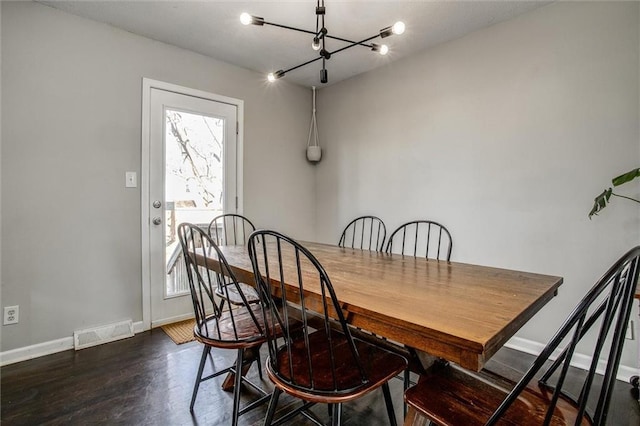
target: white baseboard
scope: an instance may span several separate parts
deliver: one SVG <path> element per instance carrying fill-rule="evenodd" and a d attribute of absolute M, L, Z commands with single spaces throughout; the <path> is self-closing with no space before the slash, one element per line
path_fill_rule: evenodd
<path fill-rule="evenodd" d="M 516 337 L 512 337 L 505 345 L 505 347 L 536 356 L 541 353 L 545 346 L 544 344 L 526 339 Z M 617 379 L 628 383 L 631 377 L 639 374 L 639 368 L 627 366 L 620 364 L 617 373 Z M 591 357 L 575 352 L 571 366 L 581 369 L 586 370 L 590 369 Z M 605 368 L 605 362 L 601 359 L 598 364 L 597 371 L 598 374 L 604 374 Z M 559 355 L 560 351 L 558 351 L 550 358 L 554 359 Z"/>
<path fill-rule="evenodd" d="M 40 357 L 68 350 L 74 350 L 74 336 L 63 338 L 24 347 L 2 352 L 0 352 L 0 366 L 3 366 Z M 143 324 L 140 320 L 140 322 L 133 323 L 133 329 L 136 334 L 143 331 Z"/>
<path fill-rule="evenodd" d="M 0 366 L 3 366 L 55 353 L 74 349 L 74 337 L 68 337 L 24 347 L 2 352 L 0 352 Z"/>
<path fill-rule="evenodd" d="M 144 328 L 144 323 L 141 321 L 137 322 L 134 322 L 133 325 L 133 330 L 135 334 L 142 333 L 140 332 L 146 331 Z"/>
<path fill-rule="evenodd" d="M 190 314 L 185 314 L 172 317 L 163 319 L 162 320 L 152 321 L 151 325 L 151 329 L 152 328 L 160 327 L 164 325 L 182 321 L 194 318 L 194 314 L 192 313 Z"/>

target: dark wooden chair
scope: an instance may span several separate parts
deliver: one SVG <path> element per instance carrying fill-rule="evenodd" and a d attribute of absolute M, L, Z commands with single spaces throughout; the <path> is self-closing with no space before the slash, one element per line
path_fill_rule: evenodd
<path fill-rule="evenodd" d="M 209 223 L 208 230 L 209 235 L 218 246 L 229 245 L 246 245 L 249 236 L 256 228 L 249 219 L 241 215 L 235 214 L 224 214 L 216 217 Z M 216 277 L 218 284 L 216 288 L 216 293 L 220 299 L 220 303 L 223 304 L 227 301 L 238 306 L 244 303 L 242 299 L 235 290 L 235 285 L 225 290 L 223 289 L 229 282 L 229 278 L 219 273 Z M 259 300 L 258 294 L 253 287 L 245 283 L 238 283 L 243 292 L 246 299 L 249 303 L 257 303 Z"/>
<path fill-rule="evenodd" d="M 422 256 L 439 260 L 450 260 L 453 244 L 451 236 L 448 230 L 442 225 L 436 222 L 428 220 L 417 220 L 403 224 L 393 231 L 388 240 L 385 251 L 389 254 L 393 252 L 404 255 L 410 255 L 415 257 Z M 410 385 L 416 383 L 411 381 L 409 368 L 404 373 L 404 388 L 406 392 Z M 419 357 L 412 348 L 407 348 L 412 359 Z M 405 416 L 407 412 L 407 407 L 405 403 L 404 410 Z"/>
<path fill-rule="evenodd" d="M 451 236 L 447 228 L 436 222 L 428 220 L 416 220 L 404 224 L 400 226 L 390 235 L 386 248 L 387 253 L 396 253 L 418 257 L 423 257 L 441 260 L 450 260 L 453 244 Z"/>
<path fill-rule="evenodd" d="M 249 219 L 242 215 L 229 213 L 217 216 L 209 222 L 208 232 L 210 236 L 218 246 L 225 245 L 246 245 L 250 235 L 256 228 Z"/>
<path fill-rule="evenodd" d="M 386 237 L 386 228 L 383 221 L 379 218 L 375 216 L 361 216 L 351 221 L 344 229 L 338 243 L 339 247 L 346 247 L 355 248 L 363 250 L 382 251 Z"/>
<path fill-rule="evenodd" d="M 205 231 L 195 225 L 184 223 L 178 227 L 178 235 L 184 255 L 195 317 L 194 337 L 204 346 L 192 395 L 190 410 L 193 410 L 200 383 L 227 373 L 235 374 L 232 424 L 236 425 L 240 415 L 268 400 L 269 395 L 259 387 L 243 377 L 243 369 L 247 369 L 254 357 L 246 357 L 246 351 L 257 352 L 259 348 L 266 340 L 262 306 L 258 303 L 249 303 L 242 289 L 217 245 Z M 230 349 L 238 351 L 235 365 L 217 371 L 203 378 L 205 362 L 212 348 Z M 214 269 L 214 262 L 219 263 L 219 272 L 229 277 L 228 284 L 221 289 L 228 298 L 232 288 L 242 302 L 240 306 L 227 303 L 225 309 L 215 300 L 217 281 L 217 273 Z M 249 385 L 264 396 L 239 410 L 241 382 Z M 272 334 L 279 334 L 278 330 L 271 329 Z"/>
<path fill-rule="evenodd" d="M 557 425 L 606 424 L 608 409 L 619 364 L 639 273 L 640 251 L 639 245 L 627 253 L 615 263 L 589 291 L 574 309 L 538 357 L 520 379 L 515 381 L 499 374 L 476 374 L 452 366 L 438 367 L 405 393 L 405 401 L 416 410 L 416 416 L 408 420 L 408 424 L 418 425 L 431 421 L 443 425 L 489 425 L 500 424 L 523 425 Z M 579 351 L 592 358 L 588 371 L 574 373 L 579 379 L 567 380 L 567 374 L 578 345 L 590 329 L 593 335 L 580 345 Z M 604 369 L 603 376 L 595 374 L 598 366 Z"/>
<path fill-rule="evenodd" d="M 267 372 L 275 387 L 265 420 L 264 425 L 279 424 L 315 403 L 329 403 L 333 426 L 341 424 L 342 404 L 360 397 L 373 390 L 382 387 L 390 423 L 395 426 L 396 421 L 387 381 L 405 369 L 407 362 L 405 358 L 370 343 L 353 338 L 327 273 L 315 257 L 304 246 L 275 231 L 259 230 L 251 235 L 248 245 L 250 256 L 261 298 L 270 309 L 265 309 L 266 320 L 279 324 L 283 331 L 284 340 L 280 340 L 267 330 L 269 357 L 266 363 Z M 271 423 L 282 391 L 306 402 L 301 407 Z M 291 330 L 287 325 L 287 318 L 295 312 L 302 322 L 302 330 Z M 305 296 L 309 288 L 322 294 L 321 301 Z M 276 298 L 283 304 L 284 316 L 274 309 Z"/>

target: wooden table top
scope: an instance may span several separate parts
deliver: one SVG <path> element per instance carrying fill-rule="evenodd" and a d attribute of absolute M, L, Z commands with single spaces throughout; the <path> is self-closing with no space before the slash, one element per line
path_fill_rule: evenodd
<path fill-rule="evenodd" d="M 550 300 L 554 297 L 563 279 L 558 277 L 459 263 L 366 251 L 316 243 L 304 242 L 305 246 L 316 256 L 327 272 L 349 323 L 353 325 L 438 357 L 454 362 L 465 368 L 479 371 L 490 357 Z M 238 280 L 253 284 L 254 278 L 247 248 L 242 246 L 226 246 L 220 247 Z"/>

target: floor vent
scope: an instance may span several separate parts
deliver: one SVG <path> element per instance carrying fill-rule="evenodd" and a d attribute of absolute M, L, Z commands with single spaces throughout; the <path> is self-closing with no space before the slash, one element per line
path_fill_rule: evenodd
<path fill-rule="evenodd" d="M 82 349 L 122 339 L 134 336 L 132 319 L 116 323 L 80 330 L 74 331 L 74 346 L 76 350 Z"/>

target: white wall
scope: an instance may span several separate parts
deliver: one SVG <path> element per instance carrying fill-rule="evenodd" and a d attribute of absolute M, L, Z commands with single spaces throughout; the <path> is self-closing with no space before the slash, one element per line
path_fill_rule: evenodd
<path fill-rule="evenodd" d="M 262 75 L 31 2 L 2 2 L 2 156 L 1 160 L 2 246 L 2 305 L 20 305 L 20 324 L 2 327 L 2 352 L 73 335 L 73 330 L 129 318 L 142 321 L 140 222 L 140 190 L 124 189 L 124 171 L 140 171 L 142 77 L 146 77 L 245 100 L 244 179 L 245 212 L 259 227 L 273 227 L 301 238 L 312 238 L 314 226 L 313 168 L 304 158 L 311 99 L 311 91 L 285 82 L 268 88 Z"/>
<path fill-rule="evenodd" d="M 318 241 L 336 242 L 343 225 L 353 216 L 368 213 L 380 215 L 391 229 L 409 219 L 426 217 L 445 222 L 455 237 L 453 260 L 561 275 L 566 279 L 558 297 L 518 334 L 543 343 L 572 305 L 615 258 L 640 239 L 640 209 L 619 199 L 591 222 L 586 217 L 593 198 L 619 173 L 640 165 L 638 3 L 556 3 L 318 92 L 318 114 L 324 159 L 314 168 L 303 160 L 308 127 L 310 91 L 284 82 L 267 88 L 261 75 L 29 2 L 1 2 L 1 90 L 2 153 L 0 168 L 2 306 L 20 304 L 21 324 L 2 327 L 2 352 L 71 335 L 74 329 L 129 318 L 141 321 L 140 192 L 124 189 L 123 172 L 140 168 L 141 78 L 147 77 L 245 100 L 245 212 L 260 226 L 275 227 L 302 239 L 314 239 L 314 225 Z M 623 364 L 636 365 L 635 344 L 626 345 Z M 640 195 L 637 186 L 619 191 Z"/>
<path fill-rule="evenodd" d="M 365 213 L 381 216 L 391 230 L 409 219 L 428 218 L 444 223 L 454 236 L 453 260 L 563 276 L 565 280 L 558 297 L 519 332 L 520 337 L 544 343 L 577 301 L 614 260 L 640 241 L 640 210 L 637 205 L 617 198 L 601 215 L 590 221 L 587 217 L 593 198 L 609 185 L 613 176 L 640 166 L 639 103 L 639 3 L 558 2 L 386 66 L 319 91 L 317 110 L 324 155 L 316 174 L 318 240 L 335 243 L 348 219 Z M 627 343 L 622 364 L 637 366 L 636 341 Z M 638 185 L 619 191 L 639 195 Z M 408 30 L 406 36 L 419 36 L 420 27 Z"/>

